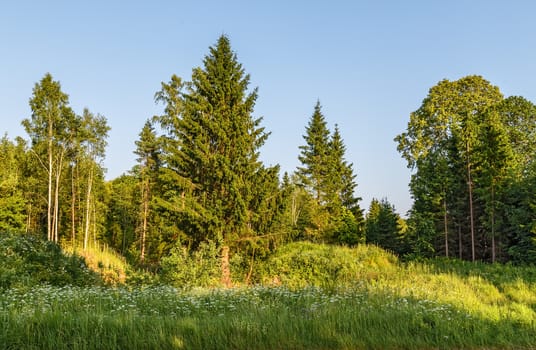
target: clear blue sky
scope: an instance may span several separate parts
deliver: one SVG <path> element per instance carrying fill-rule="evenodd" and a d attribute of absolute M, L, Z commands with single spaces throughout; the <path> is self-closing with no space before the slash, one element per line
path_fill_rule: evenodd
<path fill-rule="evenodd" d="M 7 132 L 9 137 L 26 136 L 19 122 L 30 115 L 28 103 L 34 85 L 48 71 L 60 82 L 76 112 L 81 113 L 84 106 L 107 117 L 111 129 L 105 166 L 109 180 L 129 170 L 135 164 L 134 143 L 146 119 L 162 111 L 152 98 L 163 80 L 167 82 L 173 73 L 189 80 L 192 68 L 201 65 L 203 57 L 221 34 L 228 35 L 241 63 L 252 78 L 251 87 L 259 86 L 259 98 L 254 115 L 264 117 L 264 126 L 273 133 L 260 153 L 267 164 L 280 164 L 283 171 L 293 171 L 298 164 L 298 146 L 303 144 L 302 135 L 318 98 L 330 127 L 338 124 L 347 147 L 347 159 L 354 164 L 358 183 L 357 194 L 363 198 L 361 206 L 366 209 L 372 198 L 387 198 L 402 215 L 412 206 L 408 186 L 410 172 L 397 152 L 393 138 L 406 129 L 410 112 L 418 108 L 428 89 L 444 78 L 454 80 L 469 74 L 479 74 L 500 88 L 505 95 L 519 95 L 536 102 L 536 20 L 536 1 L 457 0 L 441 1 L 203 1 L 4 1 L 0 6 L 0 132 Z"/>

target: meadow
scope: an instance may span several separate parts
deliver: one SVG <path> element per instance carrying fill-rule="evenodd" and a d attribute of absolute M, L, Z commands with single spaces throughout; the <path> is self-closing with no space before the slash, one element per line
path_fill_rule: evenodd
<path fill-rule="evenodd" d="M 285 249 L 258 268 L 265 278 L 256 285 L 238 285 L 234 288 L 200 287 L 180 288 L 162 284 L 140 285 L 81 285 L 19 284 L 3 289 L 0 299 L 0 348 L 5 349 L 530 349 L 536 347 L 536 273 L 534 268 L 505 265 L 474 264 L 453 260 L 438 259 L 416 263 L 404 263 L 375 247 L 360 246 L 356 248 L 333 247 L 306 243 L 298 243 Z"/>

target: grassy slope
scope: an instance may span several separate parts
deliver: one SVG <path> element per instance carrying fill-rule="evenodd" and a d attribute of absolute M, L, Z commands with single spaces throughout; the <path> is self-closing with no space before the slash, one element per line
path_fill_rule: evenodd
<path fill-rule="evenodd" d="M 75 250 L 72 246 L 63 247 L 67 253 L 72 254 L 76 253 L 77 254 L 84 258 L 86 263 L 91 270 L 96 272 L 106 284 L 112 285 L 123 284 L 126 282 L 127 274 L 129 267 L 124 258 L 110 249 L 103 247 L 96 247 L 90 246 L 85 250 L 79 247 Z"/>
<path fill-rule="evenodd" d="M 536 348 L 536 273 L 534 268 L 464 263 L 457 261 L 436 260 L 424 263 L 399 264 L 394 257 L 375 247 L 360 246 L 355 249 L 300 243 L 284 247 L 258 269 L 256 278 L 268 286 L 241 288 L 230 290 L 195 290 L 187 292 L 164 287 L 153 287 L 144 289 L 68 287 L 36 287 L 29 290 L 10 289 L 0 296 L 0 342 L 4 348 L 79 349 L 226 349 L 230 348 L 259 349 L 382 349 Z"/>

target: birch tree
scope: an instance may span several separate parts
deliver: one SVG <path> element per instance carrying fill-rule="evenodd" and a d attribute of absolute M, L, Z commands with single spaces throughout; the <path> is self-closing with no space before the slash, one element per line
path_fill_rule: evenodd
<path fill-rule="evenodd" d="M 32 113 L 30 118 L 24 119 L 22 123 L 32 142 L 32 152 L 38 160 L 41 167 L 47 179 L 47 211 L 46 215 L 47 225 L 47 240 L 58 241 L 59 211 L 59 191 L 66 153 L 70 144 L 69 129 L 74 127 L 75 114 L 69 105 L 68 95 L 62 92 L 60 83 L 54 80 L 48 72 L 39 83 L 35 84 L 32 97 L 29 102 Z"/>

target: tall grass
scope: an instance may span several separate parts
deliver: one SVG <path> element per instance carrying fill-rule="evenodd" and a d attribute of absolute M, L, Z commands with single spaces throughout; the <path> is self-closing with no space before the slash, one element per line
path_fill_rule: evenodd
<path fill-rule="evenodd" d="M 505 348 L 536 347 L 536 325 L 505 314 L 495 321 L 451 305 L 425 299 L 409 298 L 378 292 L 356 285 L 355 287 L 329 291 L 311 287 L 293 291 L 283 287 L 257 287 L 229 290 L 201 290 L 184 292 L 168 287 L 159 287 L 144 289 L 78 288 L 39 287 L 25 292 L 11 290 L 0 297 L 0 343 L 5 348 L 78 349 L 336 349 Z"/>
<path fill-rule="evenodd" d="M 74 247 L 71 245 L 64 245 L 63 249 L 70 254 L 75 254 L 84 258 L 87 265 L 91 270 L 97 272 L 105 283 L 111 285 L 124 284 L 127 279 L 127 273 L 129 270 L 129 266 L 124 258 L 104 245 L 100 245 L 96 246 L 90 245 L 84 249 L 80 246 Z"/>
<path fill-rule="evenodd" d="M 491 349 L 536 349 L 536 281 L 533 268 L 465 263 L 451 260 L 435 260 L 419 263 L 402 264 L 393 256 L 375 247 L 361 246 L 353 249 L 304 243 L 296 243 L 283 248 L 259 266 L 256 277 L 263 285 L 230 289 L 195 288 L 186 290 L 163 286 L 142 288 L 114 287 L 63 287 L 41 286 L 5 289 L 0 296 L 0 348 L 5 349 Z"/>

